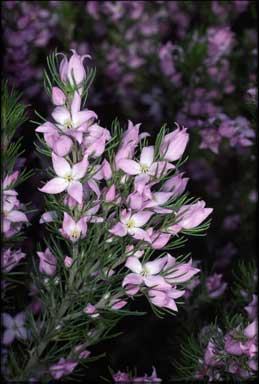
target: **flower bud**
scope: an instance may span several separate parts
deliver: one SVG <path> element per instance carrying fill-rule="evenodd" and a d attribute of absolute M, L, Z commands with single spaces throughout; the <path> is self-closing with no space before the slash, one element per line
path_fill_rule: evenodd
<path fill-rule="evenodd" d="M 76 51 L 72 49 L 73 54 L 70 59 L 68 63 L 67 74 L 68 79 L 72 85 L 75 81 L 76 85 L 79 85 L 86 77 L 86 73 L 83 64 L 84 58 L 89 57 L 87 58 L 92 58 L 88 55 L 84 55 L 82 56 L 78 55 Z"/>
<path fill-rule="evenodd" d="M 62 90 L 57 87 L 53 87 L 52 90 L 52 100 L 55 105 L 60 106 L 64 105 L 66 101 L 66 97 Z"/>

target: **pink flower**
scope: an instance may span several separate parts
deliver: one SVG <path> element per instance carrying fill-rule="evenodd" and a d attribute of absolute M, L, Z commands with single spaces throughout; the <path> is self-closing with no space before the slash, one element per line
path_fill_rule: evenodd
<path fill-rule="evenodd" d="M 95 112 L 88 110 L 84 110 L 80 111 L 81 100 L 81 96 L 76 92 L 75 92 L 71 106 L 71 111 L 63 106 L 56 107 L 52 113 L 52 116 L 56 123 L 61 133 L 71 136 L 77 140 L 80 145 L 83 139 L 83 133 L 87 131 L 93 121 L 97 116 Z M 53 129 L 43 132 L 43 126 L 37 128 L 36 131 L 46 133 L 54 133 Z"/>
<path fill-rule="evenodd" d="M 3 334 L 3 338 L 2 340 L 3 344 L 7 345 L 11 344 L 14 340 L 15 338 L 24 340 L 28 338 L 28 333 L 25 327 L 24 328 L 25 318 L 25 314 L 26 313 L 22 312 L 18 314 L 13 318 L 9 314 L 5 313 L 2 314 L 2 318 L 3 324 L 6 329 Z"/>
<path fill-rule="evenodd" d="M 167 308 L 174 311 L 178 311 L 176 304 L 174 299 L 178 298 L 184 295 L 185 291 L 180 291 L 173 287 L 171 287 L 167 289 L 156 289 L 156 288 L 148 290 L 148 295 L 151 302 L 155 305 L 159 307 L 162 307 Z"/>
<path fill-rule="evenodd" d="M 57 215 L 56 211 L 48 211 L 44 213 L 43 213 L 41 217 L 39 223 L 41 223 L 39 224 L 52 222 L 57 219 Z"/>
<path fill-rule="evenodd" d="M 4 178 L 3 183 L 4 194 L 6 192 L 8 192 L 6 193 L 11 192 L 7 190 L 7 186 L 8 187 L 12 184 L 18 179 L 19 173 L 20 172 L 16 171 L 11 174 L 12 175 L 8 175 Z"/>
<path fill-rule="evenodd" d="M 84 308 L 84 312 L 90 316 L 90 317 L 95 318 L 100 316 L 98 312 L 97 311 L 96 307 L 89 303 L 88 303 L 85 309 Z"/>
<path fill-rule="evenodd" d="M 128 127 L 126 131 L 124 133 L 122 137 L 120 146 L 118 151 L 115 157 L 115 165 L 118 170 L 117 165 L 119 164 L 119 160 L 124 159 L 132 159 L 133 155 L 134 155 L 134 151 L 138 144 L 141 139 L 145 137 L 150 136 L 148 133 L 143 133 L 139 136 L 139 128 L 141 124 L 132 125 L 134 124 L 129 120 L 128 123 Z"/>
<path fill-rule="evenodd" d="M 79 85 L 84 81 L 86 77 L 86 73 L 83 64 L 84 59 L 87 58 L 91 58 L 91 56 L 89 55 L 85 55 L 81 56 L 77 54 L 77 52 L 73 49 L 70 50 L 74 53 L 73 54 L 68 61 L 66 56 L 62 54 L 64 56 L 60 64 L 59 70 L 60 76 L 62 81 L 65 82 L 69 79 L 70 84 L 74 84 Z"/>
<path fill-rule="evenodd" d="M 56 273 L 56 269 L 57 261 L 55 257 L 47 247 L 45 251 L 46 252 L 37 252 L 38 257 L 39 255 L 40 261 L 39 268 L 40 272 L 44 273 L 47 275 L 52 276 Z"/>
<path fill-rule="evenodd" d="M 116 194 L 115 186 L 113 183 L 106 192 L 104 197 L 104 201 L 107 202 L 113 202 L 115 200 Z"/>
<path fill-rule="evenodd" d="M 121 382 L 125 384 L 126 383 L 130 383 L 130 378 L 128 374 L 123 372 L 118 371 L 117 373 L 112 375 L 114 382 L 117 383 Z"/>
<path fill-rule="evenodd" d="M 153 212 L 147 211 L 143 211 L 133 214 L 131 209 L 128 210 L 124 209 L 120 215 L 120 220 L 113 228 L 108 231 L 116 236 L 123 237 L 128 234 L 134 237 L 135 239 L 149 241 L 150 239 L 146 231 L 141 228 L 144 224 L 145 225 L 153 214 Z"/>
<path fill-rule="evenodd" d="M 127 303 L 127 301 L 118 299 L 112 299 L 111 301 L 112 307 L 113 308 L 111 309 L 118 310 L 124 307 Z"/>
<path fill-rule="evenodd" d="M 53 87 L 52 90 L 52 100 L 55 105 L 60 106 L 64 105 L 66 101 L 66 97 L 62 90 L 61 89 L 57 87 Z"/>
<path fill-rule="evenodd" d="M 205 202 L 203 201 L 198 201 L 197 203 L 189 205 L 183 205 L 179 210 L 177 213 L 180 220 L 174 225 L 168 228 L 168 232 L 174 234 L 182 230 L 183 229 L 191 229 L 196 227 L 200 224 L 210 215 L 213 210 L 212 208 L 205 208 Z"/>
<path fill-rule="evenodd" d="M 1 257 L 2 263 L 2 267 L 4 272 L 10 272 L 19 262 L 21 260 L 24 258 L 25 258 L 26 254 L 21 252 L 21 250 L 14 250 L 8 249 L 3 252 L 2 253 Z"/>
<path fill-rule="evenodd" d="M 79 358 L 84 359 L 88 358 L 90 356 L 91 352 L 87 350 L 85 350 L 86 344 L 80 344 L 76 346 L 74 350 L 77 353 L 79 353 Z"/>
<path fill-rule="evenodd" d="M 206 349 L 204 356 L 204 362 L 209 366 L 213 366 L 211 367 L 218 365 L 217 354 L 218 351 L 217 350 L 215 344 L 210 341 L 209 342 Z"/>
<path fill-rule="evenodd" d="M 222 280 L 222 274 L 220 274 L 214 273 L 213 275 L 209 276 L 206 280 L 205 284 L 208 291 L 208 294 L 210 298 L 216 298 L 222 295 L 227 287 L 227 283 L 223 283 Z"/>
<path fill-rule="evenodd" d="M 73 371 L 78 364 L 76 361 L 72 360 L 66 360 L 63 358 L 61 358 L 58 363 L 54 364 L 55 365 L 50 366 L 49 370 L 51 374 L 54 378 L 58 380 L 59 379 L 65 375 L 67 375 L 73 372 Z"/>
<path fill-rule="evenodd" d="M 73 259 L 68 256 L 66 256 L 64 260 L 64 263 L 67 268 L 70 268 L 73 262 Z"/>
<path fill-rule="evenodd" d="M 170 284 L 173 285 L 171 284 L 183 283 L 189 280 L 196 274 L 200 272 L 200 270 L 196 268 L 192 267 L 192 259 L 190 259 L 188 263 L 177 263 L 175 258 L 173 257 L 168 253 L 166 257 L 165 255 L 166 260 L 166 264 L 164 266 L 163 271 L 165 272 L 164 277 L 165 281 Z"/>
<path fill-rule="evenodd" d="M 22 211 L 15 209 L 15 208 L 20 206 L 20 203 L 16 197 L 17 192 L 13 191 L 16 194 L 9 194 L 11 195 L 4 194 L 3 207 L 3 231 L 6 236 L 8 232 L 13 228 L 10 228 L 18 223 L 21 223 L 28 222 L 28 218 L 27 217 Z"/>
<path fill-rule="evenodd" d="M 164 204 L 172 197 L 173 193 L 174 192 L 155 192 L 151 194 L 151 199 L 146 201 L 143 205 L 142 209 L 149 208 L 151 208 L 154 212 L 162 214 L 167 214 L 172 212 L 172 209 L 165 208 L 161 207 L 160 206 Z"/>
<path fill-rule="evenodd" d="M 85 149 L 85 154 L 86 154 L 90 157 L 98 157 L 102 155 L 105 149 L 106 142 L 111 138 L 110 132 L 106 129 L 97 124 L 92 124 L 89 128 L 83 142 Z"/>
<path fill-rule="evenodd" d="M 160 147 L 160 155 L 166 160 L 171 161 L 175 161 L 179 159 L 183 154 L 187 145 L 189 139 L 189 135 L 186 128 L 180 129 L 180 127 L 176 124 L 178 127 L 176 130 L 166 135 L 165 136 L 162 143 Z"/>
<path fill-rule="evenodd" d="M 127 260 L 125 266 L 130 269 L 134 273 L 131 273 L 125 277 L 122 283 L 122 287 L 129 286 L 127 292 L 131 294 L 137 293 L 141 285 L 144 284 L 148 287 L 153 287 L 158 286 L 158 288 L 162 287 L 163 288 L 171 288 L 170 284 L 167 284 L 163 277 L 158 275 L 163 268 L 167 261 L 166 257 L 162 258 L 152 261 L 146 263 L 142 265 L 138 258 L 131 255 Z"/>
<path fill-rule="evenodd" d="M 65 212 L 64 211 L 64 216 L 63 220 L 62 229 L 60 229 L 60 233 L 66 238 L 73 242 L 73 243 L 79 240 L 79 238 L 83 239 L 86 235 L 87 229 L 86 218 L 82 217 L 79 221 L 75 222 L 72 217 Z"/>
<path fill-rule="evenodd" d="M 151 227 L 147 229 L 147 232 L 150 237 L 150 244 L 153 249 L 159 249 L 164 248 L 165 245 L 169 242 L 171 235 L 172 234 L 167 233 L 163 233 L 158 231 L 154 231 Z"/>
<path fill-rule="evenodd" d="M 225 343 L 224 348 L 227 353 L 234 355 L 240 356 L 244 353 L 243 352 L 240 345 L 240 341 L 236 340 L 235 339 L 234 337 L 236 332 L 234 331 L 229 331 L 231 332 L 227 333 L 224 339 Z"/>
<path fill-rule="evenodd" d="M 163 190 L 163 191 L 167 192 L 172 191 L 173 193 L 173 197 L 177 197 L 181 195 L 184 191 L 188 182 L 189 178 L 182 178 L 183 172 L 172 177 L 165 182 L 162 188 Z"/>
<path fill-rule="evenodd" d="M 139 162 L 132 160 L 124 158 L 117 161 L 116 166 L 127 174 L 130 175 L 144 175 L 156 177 L 158 178 L 167 173 L 168 170 L 174 168 L 174 166 L 164 161 L 154 162 L 154 146 L 149 146 L 143 148 L 141 153 Z"/>
<path fill-rule="evenodd" d="M 67 160 L 52 153 L 52 159 L 53 167 L 55 171 L 58 176 L 49 181 L 46 185 L 39 190 L 46 193 L 53 194 L 57 194 L 67 190 L 68 194 L 76 200 L 80 204 L 82 203 L 83 191 L 83 185 L 78 181 L 84 177 L 88 166 L 88 160 L 86 156 L 84 157 L 82 161 L 76 164 L 71 167 Z"/>
<path fill-rule="evenodd" d="M 257 304 L 258 298 L 257 300 L 257 295 L 253 295 L 252 297 L 252 301 L 249 304 L 249 305 L 244 308 L 248 314 L 248 315 L 250 319 L 254 319 L 256 318 L 257 310 Z"/>

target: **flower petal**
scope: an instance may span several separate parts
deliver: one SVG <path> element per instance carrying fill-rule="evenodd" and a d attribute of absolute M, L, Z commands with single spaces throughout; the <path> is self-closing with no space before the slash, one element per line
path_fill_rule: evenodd
<path fill-rule="evenodd" d="M 52 113 L 52 116 L 56 122 L 62 125 L 65 125 L 66 121 L 71 120 L 71 117 L 70 113 L 67 108 L 63 107 L 56 107 Z"/>
<path fill-rule="evenodd" d="M 51 194 L 56 194 L 65 191 L 69 184 L 69 182 L 63 178 L 57 177 L 55 178 L 54 178 L 45 184 L 45 186 L 41 188 L 38 189 L 42 192 L 43 192 Z"/>
<path fill-rule="evenodd" d="M 74 181 L 68 186 L 67 190 L 68 194 L 72 197 L 80 204 L 82 203 L 83 195 L 83 188 L 82 184 L 78 181 Z"/>
<path fill-rule="evenodd" d="M 119 160 L 117 164 L 116 164 L 118 168 L 122 170 L 126 173 L 130 175 L 136 175 L 141 173 L 141 168 L 139 164 L 136 161 L 127 159 L 123 159 Z"/>
<path fill-rule="evenodd" d="M 142 150 L 140 158 L 140 163 L 141 165 L 144 164 L 148 166 L 149 168 L 152 164 L 154 159 L 154 146 L 147 146 L 149 147 L 144 147 Z"/>
<path fill-rule="evenodd" d="M 16 210 L 12 210 L 14 211 L 9 212 L 7 216 L 7 219 L 12 222 L 28 222 L 28 218 L 26 216 L 23 212 Z"/>
<path fill-rule="evenodd" d="M 135 222 L 135 226 L 137 227 L 141 227 L 147 223 L 150 218 L 154 213 L 150 211 L 142 211 L 132 215 L 131 219 Z"/>
<path fill-rule="evenodd" d="M 87 170 L 87 168 L 89 164 L 87 156 L 84 156 L 83 160 L 80 162 L 72 166 L 72 177 L 76 180 L 78 180 L 84 177 Z"/>
<path fill-rule="evenodd" d="M 13 330 L 9 329 L 5 330 L 4 332 L 2 341 L 4 345 L 8 345 L 12 343 L 15 337 L 15 334 Z"/>
<path fill-rule="evenodd" d="M 71 174 L 71 168 L 68 162 L 68 161 L 61 157 L 56 155 L 55 153 L 52 153 L 52 159 L 53 167 L 57 175 L 61 177 L 65 177 Z"/>
<path fill-rule="evenodd" d="M 111 233 L 115 235 L 115 236 L 124 237 L 127 233 L 127 231 L 126 226 L 121 223 L 117 223 L 108 231 Z"/>
<path fill-rule="evenodd" d="M 128 257 L 126 262 L 125 265 L 128 268 L 133 272 L 140 274 L 142 271 L 143 270 L 142 265 L 137 257 L 131 256 L 132 257 Z"/>

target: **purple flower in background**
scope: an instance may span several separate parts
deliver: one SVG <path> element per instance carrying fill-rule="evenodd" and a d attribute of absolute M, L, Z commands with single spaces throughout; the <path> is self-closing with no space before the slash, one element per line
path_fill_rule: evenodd
<path fill-rule="evenodd" d="M 248 305 L 244 308 L 248 314 L 249 318 L 251 319 L 255 319 L 256 317 L 258 305 L 258 297 L 257 295 L 253 295 L 252 300 Z"/>
<path fill-rule="evenodd" d="M 51 366 L 50 366 L 49 370 L 52 376 L 57 380 L 64 376 L 69 374 L 72 373 L 75 368 L 78 364 L 76 361 L 70 359 L 66 360 L 63 358 L 61 358 L 57 363 Z"/>
<path fill-rule="evenodd" d="M 49 276 L 51 276 L 55 275 L 56 271 L 57 262 L 56 258 L 51 252 L 49 249 L 50 248 L 46 248 L 45 252 L 37 252 L 38 257 L 40 258 L 40 262 L 39 267 L 40 272 L 44 273 Z"/>
<path fill-rule="evenodd" d="M 15 338 L 23 340 L 26 340 L 28 336 L 28 333 L 24 325 L 25 321 L 25 314 L 26 313 L 22 312 L 13 317 L 6 313 L 2 313 L 2 319 L 5 330 L 3 334 L 3 338 L 2 340 L 3 344 L 7 345 L 11 344 L 14 340 Z"/>
<path fill-rule="evenodd" d="M 4 272 L 10 272 L 19 262 L 21 260 L 27 255 L 20 250 L 11 250 L 9 247 L 7 250 L 3 251 L 1 256 L 2 264 L 2 268 Z"/>
<path fill-rule="evenodd" d="M 222 274 L 220 274 L 214 273 L 213 275 L 209 276 L 206 280 L 205 285 L 207 289 L 208 294 L 210 298 L 217 298 L 223 294 L 227 287 L 227 283 L 222 282 Z"/>

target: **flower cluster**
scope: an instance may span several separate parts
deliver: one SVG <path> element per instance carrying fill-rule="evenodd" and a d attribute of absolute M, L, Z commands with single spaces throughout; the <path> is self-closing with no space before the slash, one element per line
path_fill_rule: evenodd
<path fill-rule="evenodd" d="M 183 295 L 185 291 L 176 289 L 177 284 L 185 283 L 200 270 L 191 266 L 191 260 L 187 263 L 180 263 L 169 254 L 156 260 L 141 263 L 139 257 L 150 257 L 149 249 L 163 249 L 171 238 L 183 231 L 197 228 L 212 212 L 212 208 L 205 208 L 205 202 L 201 201 L 190 204 L 183 204 L 177 207 L 177 200 L 184 192 L 188 179 L 184 178 L 177 171 L 175 163 L 183 156 L 189 137 L 186 128 L 179 127 L 171 133 L 161 135 L 161 142 L 155 146 L 142 146 L 140 156 L 136 158 L 137 147 L 140 141 L 147 138 L 147 133 L 138 134 L 140 124 L 134 125 L 130 120 L 127 129 L 123 134 L 114 157 L 109 160 L 102 157 L 105 151 L 107 141 L 111 139 L 110 132 L 96 122 L 97 116 L 94 112 L 86 109 L 81 110 L 81 96 L 83 89 L 82 84 L 87 75 L 83 66 L 83 57 L 73 50 L 73 54 L 69 60 L 64 56 L 59 67 L 60 78 L 63 84 L 75 85 L 76 89 L 73 94 L 66 94 L 58 87 L 52 87 L 52 100 L 57 106 L 52 113 L 53 122 L 47 121 L 35 130 L 43 134 L 45 141 L 51 151 L 52 164 L 56 175 L 40 189 L 44 193 L 58 195 L 64 192 L 63 203 L 71 210 L 76 209 L 77 218 L 64 211 L 60 234 L 74 244 L 86 238 L 89 226 L 94 225 L 100 226 L 105 223 L 108 229 L 103 240 L 109 243 L 116 242 L 118 238 L 127 238 L 126 257 L 125 267 L 133 272 L 125 277 L 122 284 L 128 294 L 135 294 L 141 289 L 148 290 L 149 301 L 157 306 L 177 310 L 174 299 Z M 45 253 L 39 252 L 41 272 L 51 276 L 56 273 L 56 261 L 48 248 Z M 42 217 L 42 222 L 51 222 L 54 213 L 57 217 L 57 212 L 46 212 Z M 72 159 L 68 156 L 72 153 Z"/>
<path fill-rule="evenodd" d="M 222 380 L 223 375 L 230 374 L 230 376 L 243 380 L 254 378 L 258 369 L 257 364 L 257 321 L 255 319 L 244 328 L 241 325 L 229 331 L 224 335 L 222 331 L 218 332 L 220 340 L 210 339 L 205 349 L 203 361 L 201 361 L 201 368 L 195 375 L 196 379 L 203 379 L 208 378 L 209 381 L 218 380 Z"/>
<path fill-rule="evenodd" d="M 3 182 L 3 230 L 4 236 L 8 238 L 14 235 L 21 230 L 23 224 L 28 222 L 28 219 L 26 215 L 23 211 L 24 207 L 18 199 L 17 197 L 18 193 L 12 188 L 12 184 L 13 186 L 17 180 L 20 172 L 16 171 L 10 175 L 6 176 Z"/>
<path fill-rule="evenodd" d="M 162 381 L 157 375 L 157 373 L 155 367 L 153 367 L 153 370 L 151 375 L 149 377 L 146 373 L 144 376 L 133 376 L 125 372 L 118 371 L 117 373 L 113 374 L 113 381 L 116 383 L 120 383 L 120 382 L 129 384 L 132 383 L 159 383 Z"/>

